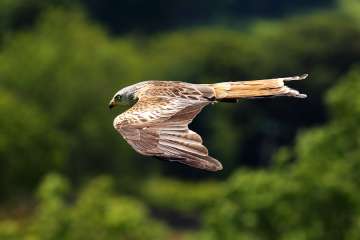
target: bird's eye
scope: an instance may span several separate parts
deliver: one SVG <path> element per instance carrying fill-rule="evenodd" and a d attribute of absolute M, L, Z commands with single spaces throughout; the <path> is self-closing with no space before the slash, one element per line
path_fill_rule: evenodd
<path fill-rule="evenodd" d="M 121 95 L 116 95 L 115 98 L 116 101 L 120 102 L 121 100 Z"/>

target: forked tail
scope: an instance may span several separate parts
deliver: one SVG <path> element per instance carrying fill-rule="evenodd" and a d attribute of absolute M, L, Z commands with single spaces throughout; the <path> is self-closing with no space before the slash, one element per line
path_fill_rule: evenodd
<path fill-rule="evenodd" d="M 226 82 L 213 84 L 209 85 L 214 89 L 216 100 L 221 101 L 234 101 L 238 99 L 245 98 L 267 97 L 278 96 L 287 96 L 299 98 L 305 98 L 308 96 L 306 94 L 302 94 L 298 91 L 291 88 L 285 85 L 284 81 L 301 80 L 306 78 L 309 74 L 303 74 L 305 75 L 290 77 L 280 78 L 259 80 L 231 82 Z"/>

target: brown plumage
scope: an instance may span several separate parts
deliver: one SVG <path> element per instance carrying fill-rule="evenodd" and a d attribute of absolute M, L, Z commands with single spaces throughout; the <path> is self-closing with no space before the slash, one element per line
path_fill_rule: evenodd
<path fill-rule="evenodd" d="M 132 85 L 122 89 L 116 93 L 110 103 L 110 108 L 122 102 L 131 103 L 135 103 L 129 110 L 117 116 L 114 120 L 114 127 L 135 150 L 141 154 L 148 156 L 154 156 L 158 158 L 173 161 L 177 161 L 194 167 L 211 171 L 217 171 L 222 169 L 221 163 L 217 160 L 209 156 L 207 148 L 202 144 L 202 140 L 199 135 L 188 128 L 188 125 L 193 119 L 206 105 L 216 102 L 230 102 L 245 98 L 283 96 L 288 96 L 300 98 L 305 98 L 306 94 L 300 94 L 298 91 L 285 86 L 284 81 L 297 80 L 305 79 L 307 75 L 292 77 L 262 80 L 231 82 L 227 82 L 212 84 L 194 84 L 182 82 L 168 81 L 147 81 Z"/>

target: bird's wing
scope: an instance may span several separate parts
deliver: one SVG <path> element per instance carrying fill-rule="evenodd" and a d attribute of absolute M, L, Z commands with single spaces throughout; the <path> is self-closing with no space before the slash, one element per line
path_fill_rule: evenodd
<path fill-rule="evenodd" d="M 172 161 L 177 161 L 191 166 L 197 168 L 213 171 L 221 170 L 222 166 L 220 162 L 209 156 L 207 148 L 203 145 L 200 135 L 190 130 L 188 125 L 193 119 L 209 102 L 196 97 L 191 98 L 167 96 L 160 94 L 157 96 L 143 94 L 135 105 L 127 111 L 116 118 L 114 122 L 114 126 L 117 130 L 136 151 L 142 154 Z"/>

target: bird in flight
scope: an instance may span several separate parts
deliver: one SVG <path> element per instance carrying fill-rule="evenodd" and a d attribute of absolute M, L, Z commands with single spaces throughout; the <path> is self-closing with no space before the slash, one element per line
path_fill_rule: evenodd
<path fill-rule="evenodd" d="M 116 117 L 113 123 L 114 127 L 133 148 L 140 154 L 166 160 L 175 161 L 194 167 L 210 171 L 215 171 L 222 170 L 222 164 L 217 160 L 209 155 L 207 149 L 203 144 L 201 136 L 188 128 L 188 126 L 199 112 L 206 106 L 211 103 L 222 102 L 237 102 L 241 99 L 263 97 L 286 96 L 300 98 L 306 98 L 307 96 L 285 85 L 285 81 L 300 80 L 304 79 L 309 75 L 306 74 L 299 76 L 259 80 L 230 82 L 224 82 L 212 84 L 194 84 L 176 81 L 145 81 L 132 85 L 126 87 L 118 91 L 111 100 L 109 104 L 110 108 L 122 103 L 133 105 L 131 108 Z"/>

